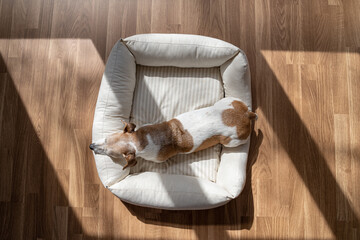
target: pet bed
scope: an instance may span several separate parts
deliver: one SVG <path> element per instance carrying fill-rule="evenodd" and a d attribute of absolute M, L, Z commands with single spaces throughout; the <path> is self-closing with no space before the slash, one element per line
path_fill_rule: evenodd
<path fill-rule="evenodd" d="M 153 124 L 168 120 L 182 113 L 212 105 L 221 98 L 231 96 L 239 98 L 251 108 L 251 88 L 249 66 L 245 54 L 238 48 L 231 44 L 217 39 L 195 35 L 173 34 L 143 34 L 129 37 L 118 41 L 113 48 L 107 61 L 99 92 L 94 118 L 92 137 L 94 141 L 123 129 L 122 120 L 135 123 L 139 127 L 146 124 Z M 125 159 L 113 159 L 107 156 L 99 155 L 94 155 L 99 176 L 104 186 L 122 200 L 136 205 L 162 209 L 183 210 L 209 209 L 222 205 L 237 197 L 243 189 L 246 176 L 246 167 L 249 145 L 249 140 L 246 144 L 233 148 L 228 148 L 218 145 L 199 152 L 187 155 L 178 155 L 160 164 L 137 158 L 137 166 L 123 170 Z"/>

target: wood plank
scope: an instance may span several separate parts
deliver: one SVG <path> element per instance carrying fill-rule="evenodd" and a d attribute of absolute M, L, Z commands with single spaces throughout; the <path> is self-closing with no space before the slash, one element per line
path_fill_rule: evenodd
<path fill-rule="evenodd" d="M 360 210 L 360 190 L 357 186 L 357 183 L 360 176 L 360 172 L 358 170 L 360 166 L 358 159 L 360 159 L 360 150 L 358 146 L 360 146 L 360 140 L 358 137 L 360 133 L 360 111 L 357 105 L 357 102 L 360 101 L 360 95 L 358 94 L 358 90 L 360 86 L 358 80 L 360 76 L 360 69 L 359 65 L 360 57 L 360 49 L 356 48 L 351 54 L 350 51 L 347 55 L 347 66 L 348 70 L 349 90 L 349 112 L 350 144 L 351 157 L 352 181 L 352 189 L 353 187 L 351 203 L 353 219 L 352 220 L 353 226 L 354 226 L 352 230 L 356 237 L 360 236 L 359 222 Z"/>
<path fill-rule="evenodd" d="M 334 123 L 335 133 L 335 148 L 336 170 L 336 177 L 339 184 L 339 189 L 337 189 L 336 200 L 337 201 L 336 205 L 340 207 L 337 210 L 337 221 L 350 221 L 352 217 L 351 209 L 347 209 L 351 206 L 346 201 L 351 201 L 352 198 L 351 193 L 351 160 L 350 139 L 349 118 L 347 114 L 336 114 Z M 346 194 L 339 194 L 339 190 Z"/>
<path fill-rule="evenodd" d="M 181 32 L 181 11 L 179 11 L 182 7 L 182 2 L 177 0 L 161 1 L 163 0 L 152 0 L 152 7 L 151 5 L 152 12 L 156 12 L 158 14 L 151 14 L 151 32 L 158 33 L 164 33 L 162 32 L 172 33 Z"/>
<path fill-rule="evenodd" d="M 184 0 L 183 3 L 182 13 L 183 15 L 181 19 L 182 21 L 182 33 L 192 34 L 207 35 L 210 30 L 210 5 L 211 5 L 209 1 L 189 0 Z"/>
<path fill-rule="evenodd" d="M 106 50 L 106 56 L 109 56 L 111 50 L 115 43 L 121 38 L 124 38 L 136 34 L 136 29 L 137 17 L 136 13 L 137 9 L 137 1 L 113 0 L 109 0 L 108 25 L 107 33 Z M 113 30 L 116 29 L 116 31 Z"/>
<path fill-rule="evenodd" d="M 151 8 L 152 4 L 152 0 L 139 0 L 138 3 L 137 10 L 136 29 L 136 33 L 138 34 L 151 33 L 151 22 L 152 14 Z"/>
<path fill-rule="evenodd" d="M 54 224 L 55 226 L 53 239 L 67 239 L 68 231 L 68 207 L 56 206 L 55 209 L 55 222 Z"/>

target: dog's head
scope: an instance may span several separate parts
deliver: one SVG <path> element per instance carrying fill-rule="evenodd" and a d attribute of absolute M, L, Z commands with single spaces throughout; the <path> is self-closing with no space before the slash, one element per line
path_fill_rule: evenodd
<path fill-rule="evenodd" d="M 89 148 L 96 154 L 107 155 L 114 158 L 119 158 L 124 157 L 127 162 L 123 169 L 128 167 L 135 166 L 137 162 L 135 159 L 135 148 L 131 140 L 131 134 L 134 132 L 136 125 L 132 123 L 128 123 L 124 122 L 124 127 L 123 131 L 115 133 L 103 139 L 101 139 L 91 144 L 90 144 Z"/>

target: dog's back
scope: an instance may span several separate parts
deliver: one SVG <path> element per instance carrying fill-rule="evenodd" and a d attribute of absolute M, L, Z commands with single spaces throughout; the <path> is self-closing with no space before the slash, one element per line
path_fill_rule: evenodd
<path fill-rule="evenodd" d="M 193 138 L 194 146 L 189 152 L 195 152 L 212 146 L 219 143 L 229 147 L 235 147 L 245 142 L 249 136 L 251 131 L 251 120 L 256 118 L 256 114 L 249 111 L 247 106 L 239 99 L 235 98 L 224 98 L 214 104 L 213 106 L 185 113 L 174 118 L 179 120 L 183 126 L 184 129 L 190 133 Z"/>

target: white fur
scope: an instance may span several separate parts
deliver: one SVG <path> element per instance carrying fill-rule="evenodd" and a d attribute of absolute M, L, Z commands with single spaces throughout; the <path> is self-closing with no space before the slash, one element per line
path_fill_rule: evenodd
<path fill-rule="evenodd" d="M 157 160 L 157 157 L 161 147 L 160 145 L 156 145 L 149 134 L 146 135 L 146 136 L 148 143 L 144 149 L 140 151 L 138 149 L 136 152 L 136 156 L 138 156 L 150 161 L 157 162 L 163 162 Z"/>
<path fill-rule="evenodd" d="M 105 142 L 106 138 L 101 138 L 103 139 L 100 139 L 94 142 L 93 144 L 97 145 L 97 146 L 105 144 Z"/>
<path fill-rule="evenodd" d="M 229 147 L 235 147 L 246 142 L 246 140 L 240 140 L 237 135 L 236 127 L 230 127 L 224 124 L 222 118 L 222 114 L 225 110 L 230 109 L 234 109 L 232 102 L 236 100 L 241 101 L 240 99 L 234 98 L 224 98 L 214 104 L 213 106 L 189 112 L 180 115 L 174 118 L 179 120 L 182 124 L 185 130 L 186 130 L 191 134 L 193 138 L 194 146 L 189 153 L 193 152 L 195 150 L 207 139 L 215 135 L 219 135 L 228 136 L 233 139 L 229 143 L 224 146 Z"/>

